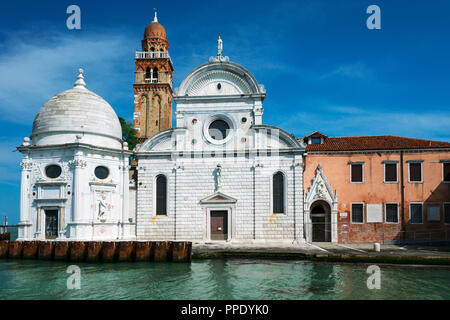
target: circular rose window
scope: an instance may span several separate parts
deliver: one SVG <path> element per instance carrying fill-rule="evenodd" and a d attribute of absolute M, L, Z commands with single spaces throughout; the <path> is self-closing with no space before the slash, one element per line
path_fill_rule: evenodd
<path fill-rule="evenodd" d="M 103 166 L 99 166 L 97 167 L 96 167 L 94 172 L 96 177 L 99 179 L 106 179 L 109 175 L 109 169 Z"/>
<path fill-rule="evenodd" d="M 60 176 L 62 172 L 62 170 L 60 166 L 56 165 L 50 165 L 46 167 L 45 172 L 46 176 L 50 178 L 56 178 Z"/>
<path fill-rule="evenodd" d="M 210 135 L 212 139 L 220 141 L 220 140 L 224 140 L 228 135 L 230 127 L 229 126 L 227 122 L 223 120 L 214 120 L 210 125 L 208 130 Z"/>

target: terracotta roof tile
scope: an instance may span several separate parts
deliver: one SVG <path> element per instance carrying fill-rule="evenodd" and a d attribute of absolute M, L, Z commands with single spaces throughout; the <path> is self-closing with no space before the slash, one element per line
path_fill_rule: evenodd
<path fill-rule="evenodd" d="M 382 136 L 364 136 L 342 137 L 330 137 L 324 140 L 324 144 L 313 144 L 307 145 L 306 151 L 352 151 L 375 150 L 388 150 L 411 149 L 425 149 L 446 148 L 450 148 L 450 142 L 443 142 L 410 138 L 386 135 Z M 302 140 L 305 138 L 297 138 L 297 140 Z"/>

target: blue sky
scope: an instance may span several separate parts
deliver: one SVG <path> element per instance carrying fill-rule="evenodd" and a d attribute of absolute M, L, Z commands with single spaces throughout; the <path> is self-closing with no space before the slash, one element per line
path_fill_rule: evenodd
<path fill-rule="evenodd" d="M 221 35 L 224 45 L 223 54 L 250 70 L 259 82 L 265 85 L 267 92 L 263 122 L 281 127 L 298 136 L 303 136 L 314 130 L 319 130 L 330 136 L 367 135 L 387 134 L 446 141 L 450 141 L 450 34 L 450 1 L 343 0 L 315 1 L 252 1 L 248 0 L 206 1 L 58 1 L 2 1 L 0 7 L 0 156 L 0 217 L 7 214 L 13 224 L 19 220 L 20 154 L 13 151 L 31 131 L 33 118 L 45 101 L 55 94 L 72 87 L 78 67 L 84 67 L 87 87 L 105 98 L 119 115 L 131 121 L 133 109 L 134 50 L 139 49 L 145 26 L 153 20 L 153 8 L 157 7 L 159 21 L 165 26 L 170 44 L 170 53 L 175 67 L 174 86 L 178 86 L 189 72 L 215 54 L 217 35 Z M 81 30 L 67 30 L 66 25 L 66 7 L 76 3 L 81 9 Z M 381 30 L 369 30 L 366 26 L 366 8 L 373 3 L 381 8 Z"/>

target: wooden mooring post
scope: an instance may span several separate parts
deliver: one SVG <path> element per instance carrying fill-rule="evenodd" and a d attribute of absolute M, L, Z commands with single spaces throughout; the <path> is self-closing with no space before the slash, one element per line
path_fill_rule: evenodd
<path fill-rule="evenodd" d="M 7 216 L 5 216 L 3 225 L 0 225 L 0 241 L 3 240 L 10 240 L 10 233 L 8 231 L 8 220 Z"/>

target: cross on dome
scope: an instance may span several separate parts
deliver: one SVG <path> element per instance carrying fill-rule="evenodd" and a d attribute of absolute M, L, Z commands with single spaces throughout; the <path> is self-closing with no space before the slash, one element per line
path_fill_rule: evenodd
<path fill-rule="evenodd" d="M 78 69 L 78 74 L 76 82 L 74 84 L 74 88 L 85 89 L 86 89 L 86 83 L 84 81 L 84 75 L 83 77 L 84 70 L 81 68 Z"/>

